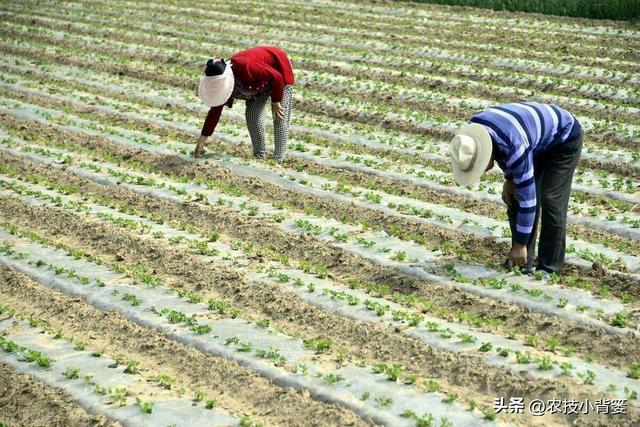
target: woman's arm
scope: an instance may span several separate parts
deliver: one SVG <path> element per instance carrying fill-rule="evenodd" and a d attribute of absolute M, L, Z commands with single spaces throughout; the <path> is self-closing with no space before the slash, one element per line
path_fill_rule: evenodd
<path fill-rule="evenodd" d="M 198 138 L 196 146 L 193 153 L 195 157 L 201 157 L 204 153 L 204 146 L 208 137 L 212 135 L 219 121 L 224 105 L 219 106 L 210 108 L 205 120 L 201 133 L 200 137 Z"/>
<path fill-rule="evenodd" d="M 214 107 L 210 108 L 205 120 L 201 133 L 202 136 L 208 137 L 212 135 L 219 121 L 224 105 L 220 105 L 222 106 Z"/>

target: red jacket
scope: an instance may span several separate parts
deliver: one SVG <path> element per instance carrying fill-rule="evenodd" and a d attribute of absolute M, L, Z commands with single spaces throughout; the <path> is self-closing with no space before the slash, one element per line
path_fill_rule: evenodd
<path fill-rule="evenodd" d="M 294 81 L 293 71 L 289 60 L 285 52 L 279 48 L 267 46 L 259 46 L 236 53 L 231 58 L 232 68 L 235 79 L 248 91 L 260 93 L 267 84 L 271 83 L 272 87 L 270 94 L 272 102 L 281 102 L 285 85 L 292 85 Z M 210 136 L 216 127 L 225 104 L 231 109 L 233 102 L 233 97 L 224 104 L 210 109 L 205 120 L 201 135 Z"/>

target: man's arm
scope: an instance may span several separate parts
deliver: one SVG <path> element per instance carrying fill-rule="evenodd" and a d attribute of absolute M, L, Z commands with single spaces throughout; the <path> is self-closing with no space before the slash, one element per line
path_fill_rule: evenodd
<path fill-rule="evenodd" d="M 533 228 L 537 207 L 536 190 L 532 154 L 530 149 L 522 147 L 515 151 L 508 160 L 507 165 L 513 176 L 513 180 L 518 206 L 516 225 L 516 233 L 514 237 L 514 244 L 511 250 L 510 257 L 510 261 L 512 265 L 524 265 L 527 261 L 527 251 L 526 246 L 530 238 Z"/>

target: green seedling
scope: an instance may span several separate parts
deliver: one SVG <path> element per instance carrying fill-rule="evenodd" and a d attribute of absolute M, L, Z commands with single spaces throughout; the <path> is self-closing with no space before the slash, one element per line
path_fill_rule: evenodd
<path fill-rule="evenodd" d="M 205 404 L 205 408 L 211 410 L 215 408 L 219 405 L 218 401 L 214 399 L 210 400 L 207 400 Z"/>
<path fill-rule="evenodd" d="M 154 375 L 147 377 L 147 381 L 156 383 L 160 386 L 165 389 L 170 390 L 175 380 L 171 377 L 166 375 L 161 374 L 159 375 Z"/>
<path fill-rule="evenodd" d="M 328 384 L 332 385 L 343 380 L 344 378 L 339 374 L 330 373 L 330 374 L 325 375 L 324 379 Z"/>
<path fill-rule="evenodd" d="M 200 325 L 196 325 L 191 328 L 194 333 L 198 335 L 204 335 L 210 333 L 212 330 L 211 326 L 207 325 L 202 325 L 198 324 Z"/>
<path fill-rule="evenodd" d="M 239 344 L 236 350 L 240 352 L 252 352 L 253 350 L 253 345 L 250 343 L 239 343 Z"/>
<path fill-rule="evenodd" d="M 139 298 L 132 294 L 131 294 L 128 293 L 124 294 L 122 298 L 123 300 L 128 302 L 133 306 L 138 306 L 143 302 Z"/>
<path fill-rule="evenodd" d="M 489 407 L 481 408 L 481 412 L 483 413 L 485 419 L 490 421 L 494 421 L 496 419 L 497 415 L 496 410 L 495 412 L 494 408 Z"/>
<path fill-rule="evenodd" d="M 557 348 L 560 344 L 560 341 L 554 337 L 549 337 L 545 342 L 548 351 L 555 353 Z"/>
<path fill-rule="evenodd" d="M 239 342 L 239 338 L 237 337 L 230 337 L 225 340 L 225 345 L 236 344 L 240 343 Z"/>
<path fill-rule="evenodd" d="M 542 357 L 539 361 L 538 368 L 541 370 L 549 370 L 553 369 L 553 364 L 550 358 L 545 356 L 546 357 Z"/>
<path fill-rule="evenodd" d="M 335 350 L 337 354 L 336 358 L 336 362 L 341 365 L 345 363 L 348 360 L 347 351 L 345 348 L 339 348 Z"/>
<path fill-rule="evenodd" d="M 140 362 L 136 360 L 130 360 L 127 364 L 127 365 L 123 372 L 127 374 L 137 374 L 139 371 Z"/>
<path fill-rule="evenodd" d="M 421 417 L 417 417 L 414 419 L 416 423 L 416 427 L 432 427 L 434 422 L 435 422 L 435 419 L 433 415 L 429 413 L 424 413 Z"/>
<path fill-rule="evenodd" d="M 307 349 L 314 350 L 316 354 L 328 353 L 331 349 L 333 344 L 330 339 L 323 339 L 320 338 L 316 339 L 307 339 L 303 340 L 303 344 Z"/>
<path fill-rule="evenodd" d="M 194 400 L 196 402 L 200 402 L 204 400 L 206 398 L 207 394 L 204 392 L 200 391 L 196 391 L 194 397 L 195 395 Z"/>
<path fill-rule="evenodd" d="M 464 343 L 472 343 L 476 341 L 476 338 L 472 335 L 464 333 L 461 333 L 457 335 L 461 340 Z"/>
<path fill-rule="evenodd" d="M 79 368 L 73 368 L 69 367 L 63 372 L 63 376 L 64 376 L 68 379 L 75 379 L 79 378 L 79 374 L 80 370 Z"/>
<path fill-rule="evenodd" d="M 568 345 L 568 346 L 564 348 L 562 352 L 565 357 L 571 357 L 576 351 L 577 350 L 575 346 L 573 345 Z"/>
<path fill-rule="evenodd" d="M 627 377 L 634 379 L 640 379 L 640 364 L 636 363 L 632 363 L 628 365 Z"/>
<path fill-rule="evenodd" d="M 389 381 L 393 381 L 393 382 L 397 381 L 399 377 L 402 373 L 404 371 L 404 367 L 402 365 L 398 364 L 394 364 L 391 366 L 386 366 L 385 369 L 385 373 Z"/>
<path fill-rule="evenodd" d="M 144 414 L 149 414 L 153 413 L 154 403 L 150 401 L 145 402 L 138 398 L 136 398 L 136 404 L 141 410 Z"/>
<path fill-rule="evenodd" d="M 489 342 L 485 342 L 480 346 L 479 351 L 483 352 L 487 352 L 491 351 L 492 347 L 493 347 L 491 343 Z"/>
<path fill-rule="evenodd" d="M 208 302 L 208 306 L 209 310 L 213 312 L 224 316 L 228 316 L 232 318 L 235 318 L 239 316 L 240 310 L 234 307 L 228 301 L 211 299 Z"/>
<path fill-rule="evenodd" d="M 417 379 L 417 374 L 408 374 L 410 375 L 405 376 L 403 380 L 404 383 L 408 385 L 413 385 L 416 383 Z"/>
<path fill-rule="evenodd" d="M 539 339 L 535 336 L 525 336 L 524 339 L 524 345 L 526 346 L 530 346 L 536 348 L 539 344 Z"/>
<path fill-rule="evenodd" d="M 576 374 L 583 380 L 584 384 L 590 385 L 594 385 L 596 375 L 595 372 L 594 372 L 590 370 L 585 371 L 587 372 L 581 373 Z"/>
<path fill-rule="evenodd" d="M 110 396 L 115 401 L 113 402 L 118 403 L 119 406 L 126 406 L 127 402 L 127 397 L 126 397 L 128 393 L 127 389 L 123 387 L 114 387 L 108 389 L 108 392 Z"/>
<path fill-rule="evenodd" d="M 623 313 L 616 313 L 611 322 L 611 325 L 617 327 L 622 328 L 627 328 L 631 319 L 631 316 L 622 314 Z"/>
<path fill-rule="evenodd" d="M 402 261 L 406 260 L 406 256 L 407 256 L 405 251 L 398 251 L 393 257 L 393 259 L 398 261 Z"/>
<path fill-rule="evenodd" d="M 375 399 L 379 406 L 384 407 L 390 406 L 393 402 L 392 398 L 391 398 L 387 396 L 381 396 Z"/>
<path fill-rule="evenodd" d="M 559 366 L 560 366 L 561 372 L 562 375 L 567 376 L 571 376 L 571 371 L 573 368 L 573 367 L 570 363 L 566 362 L 562 362 Z"/>
<path fill-rule="evenodd" d="M 508 357 L 510 353 L 511 355 L 511 350 L 507 348 L 501 348 L 499 346 L 496 350 L 500 356 L 504 357 Z"/>
<path fill-rule="evenodd" d="M 531 363 L 531 356 L 527 353 L 516 351 L 516 360 L 518 364 L 526 364 Z"/>
<path fill-rule="evenodd" d="M 442 401 L 445 403 L 450 404 L 457 400 L 459 396 L 457 394 L 453 393 L 447 393 L 447 395 Z"/>

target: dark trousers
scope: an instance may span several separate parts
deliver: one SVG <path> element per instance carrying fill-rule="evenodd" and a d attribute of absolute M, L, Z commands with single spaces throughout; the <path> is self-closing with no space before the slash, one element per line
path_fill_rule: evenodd
<path fill-rule="evenodd" d="M 536 187 L 537 209 L 530 239 L 527 245 L 527 267 L 531 269 L 533 265 L 538 224 L 541 219 L 541 227 L 538 251 L 538 259 L 537 270 L 559 273 L 564 264 L 566 235 L 566 225 L 567 213 L 573 175 L 581 153 L 583 138 L 581 133 L 577 138 L 559 146 L 550 149 L 534 157 L 534 174 Z M 511 200 L 507 209 L 512 236 L 516 235 L 517 205 L 517 200 Z"/>

